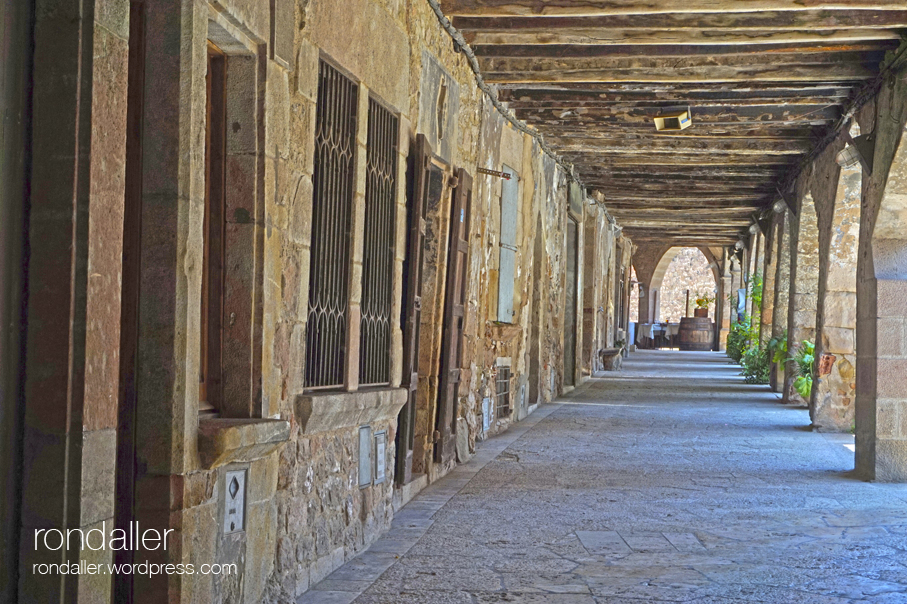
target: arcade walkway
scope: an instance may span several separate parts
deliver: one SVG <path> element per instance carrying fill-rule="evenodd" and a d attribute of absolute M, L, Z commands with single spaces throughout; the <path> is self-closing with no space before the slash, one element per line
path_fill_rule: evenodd
<path fill-rule="evenodd" d="M 481 604 L 503 601 L 532 604 L 621 604 L 653 602 L 820 604 L 859 602 L 890 604 L 907 602 L 907 486 L 865 483 L 851 477 L 853 458 L 847 435 L 825 435 L 808 431 L 807 411 L 784 407 L 765 387 L 746 385 L 723 354 L 642 351 L 633 354 L 622 372 L 587 382 L 571 396 L 545 407 L 503 436 L 483 444 L 474 459 L 427 489 L 396 516 L 393 529 L 367 552 L 350 562 L 299 599 L 307 603 L 408 604 Z"/>

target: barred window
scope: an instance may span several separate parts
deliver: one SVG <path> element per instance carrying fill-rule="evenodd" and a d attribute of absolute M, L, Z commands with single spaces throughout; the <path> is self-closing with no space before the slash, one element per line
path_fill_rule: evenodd
<path fill-rule="evenodd" d="M 355 141 L 357 120 L 358 90 L 356 83 L 322 60 L 320 64 L 316 120 L 310 272 L 306 350 L 305 384 L 308 389 L 343 386 L 347 355 L 348 314 L 355 162 Z"/>
<path fill-rule="evenodd" d="M 377 385 L 390 383 L 391 333 L 391 318 L 394 258 L 398 118 L 374 99 L 369 99 L 369 114 L 367 148 L 367 166 L 362 287 L 359 380 L 362 385 Z"/>
<path fill-rule="evenodd" d="M 498 366 L 496 380 L 496 410 L 495 417 L 505 417 L 511 414 L 511 367 L 507 366 Z"/>

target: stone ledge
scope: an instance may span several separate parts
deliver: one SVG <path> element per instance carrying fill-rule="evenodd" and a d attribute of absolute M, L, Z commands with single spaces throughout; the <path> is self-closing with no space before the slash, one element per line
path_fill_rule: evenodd
<path fill-rule="evenodd" d="M 379 421 L 395 419 L 406 400 L 406 390 L 402 388 L 384 388 L 352 392 L 311 393 L 297 396 L 295 404 L 296 420 L 304 434 L 312 434 L 354 427 Z"/>
<path fill-rule="evenodd" d="M 260 459 L 275 451 L 279 445 L 289 440 L 290 426 L 288 421 L 275 419 L 234 419 L 213 418 L 199 420 L 198 437 L 199 457 L 204 467 L 211 469 L 230 463 L 241 462 L 245 463 Z"/>

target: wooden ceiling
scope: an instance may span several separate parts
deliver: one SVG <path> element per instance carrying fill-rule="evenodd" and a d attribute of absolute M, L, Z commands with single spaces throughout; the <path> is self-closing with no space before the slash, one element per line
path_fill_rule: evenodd
<path fill-rule="evenodd" d="M 469 44 L 478 59 L 485 81 L 498 86 L 499 97 L 520 118 L 537 129 L 556 152 L 573 165 L 585 184 L 604 193 L 606 206 L 635 241 L 652 240 L 680 245 L 723 245 L 735 243 L 752 222 L 751 217 L 778 199 L 778 187 L 830 131 L 858 91 L 877 75 L 886 52 L 897 48 L 907 27 L 907 0 L 512 0 L 442 0 L 442 8 Z M 652 118 L 660 113 L 690 108 L 693 126 L 680 132 L 656 132 Z"/>

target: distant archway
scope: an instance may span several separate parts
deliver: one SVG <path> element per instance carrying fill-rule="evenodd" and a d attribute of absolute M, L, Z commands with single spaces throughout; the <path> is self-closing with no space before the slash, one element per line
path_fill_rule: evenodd
<path fill-rule="evenodd" d="M 716 263 L 710 259 L 711 253 L 706 249 L 691 247 L 686 248 L 672 247 L 666 251 L 656 266 L 649 287 L 651 294 L 649 301 L 650 315 L 658 321 L 676 322 L 686 314 L 686 291 L 690 290 L 690 314 L 694 305 L 693 301 L 699 294 L 715 297 L 718 275 Z M 709 316 L 715 317 L 715 302 L 709 305 Z"/>

